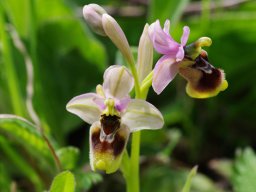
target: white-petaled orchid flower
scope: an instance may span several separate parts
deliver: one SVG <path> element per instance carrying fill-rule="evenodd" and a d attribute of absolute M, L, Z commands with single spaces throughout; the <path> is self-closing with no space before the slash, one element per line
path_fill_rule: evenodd
<path fill-rule="evenodd" d="M 67 105 L 67 110 L 83 119 L 86 122 L 92 125 L 90 129 L 90 162 L 92 170 L 103 170 L 107 173 L 113 173 L 119 168 L 124 150 L 131 132 L 147 129 L 160 129 L 163 125 L 163 117 L 159 110 L 151 104 L 143 100 L 135 99 L 130 98 L 129 93 L 132 89 L 134 84 L 133 77 L 125 66 L 113 65 L 106 70 L 104 74 L 104 79 L 103 86 L 99 85 L 96 88 L 96 93 L 87 93 L 73 98 Z"/>

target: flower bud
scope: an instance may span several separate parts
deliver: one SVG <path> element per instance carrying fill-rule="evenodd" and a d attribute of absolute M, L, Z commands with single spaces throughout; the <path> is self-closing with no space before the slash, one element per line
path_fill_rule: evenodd
<path fill-rule="evenodd" d="M 185 47 L 185 55 L 193 60 L 197 58 L 201 53 L 202 49 L 202 47 L 206 46 L 208 47 L 212 44 L 212 40 L 208 37 L 202 37 L 198 39 L 198 40 L 191 44 Z"/>
<path fill-rule="evenodd" d="M 107 14 L 103 14 L 102 19 L 102 23 L 104 30 L 107 35 L 117 47 L 121 52 L 128 63 L 133 63 L 134 61 L 132 53 L 129 45 L 124 33 L 119 25 L 114 18 Z"/>
<path fill-rule="evenodd" d="M 139 80 L 141 83 L 148 74 L 149 74 L 152 69 L 153 61 L 153 45 L 149 37 L 148 31 L 149 27 L 149 26 L 147 23 L 144 28 L 143 32 L 140 39 L 138 50 L 138 56 L 137 67 L 139 79 Z"/>
<path fill-rule="evenodd" d="M 96 4 L 88 4 L 90 5 L 85 5 L 83 8 L 83 15 L 85 19 L 88 24 L 92 29 L 95 33 L 100 34 L 98 35 L 106 36 L 105 32 L 102 25 L 102 15 L 106 13 L 106 11 L 100 6 Z"/>

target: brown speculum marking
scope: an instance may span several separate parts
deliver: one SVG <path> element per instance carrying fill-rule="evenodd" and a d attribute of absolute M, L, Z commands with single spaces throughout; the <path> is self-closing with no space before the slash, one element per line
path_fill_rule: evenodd
<path fill-rule="evenodd" d="M 95 152 L 96 151 L 102 153 L 110 152 L 113 153 L 114 156 L 117 156 L 121 154 L 124 149 L 126 140 L 125 139 L 123 136 L 119 135 L 119 133 L 117 132 L 114 137 L 113 141 L 110 143 L 106 140 L 101 141 L 100 138 L 100 129 L 94 131 L 91 136 L 92 146 Z"/>
<path fill-rule="evenodd" d="M 208 59 L 206 55 L 200 55 L 196 58 L 194 66 L 193 64 L 192 67 L 201 71 L 202 72 L 202 76 L 198 82 L 197 86 L 196 84 L 196 89 L 198 89 L 200 91 L 205 92 L 209 91 L 214 90 L 220 85 L 222 76 L 221 71 L 212 66 L 208 61 Z"/>
<path fill-rule="evenodd" d="M 102 115 L 101 116 L 101 120 L 100 118 L 101 125 L 103 130 L 106 135 L 113 134 L 120 128 L 120 117 L 119 117 L 115 115 L 108 115 L 108 116 L 104 114 Z"/>

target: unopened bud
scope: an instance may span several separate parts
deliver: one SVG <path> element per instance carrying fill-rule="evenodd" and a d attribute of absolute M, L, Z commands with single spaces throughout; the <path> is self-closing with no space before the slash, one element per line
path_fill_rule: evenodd
<path fill-rule="evenodd" d="M 124 57 L 128 62 L 128 63 L 132 63 L 134 62 L 133 57 L 129 44 L 123 31 L 119 25 L 114 18 L 107 14 L 103 14 L 102 18 L 102 22 L 104 30 L 107 35 L 117 47 L 120 50 Z"/>
<path fill-rule="evenodd" d="M 138 50 L 138 58 L 137 67 L 139 79 L 139 80 L 141 83 L 148 74 L 149 74 L 152 69 L 153 61 L 153 46 L 151 41 L 149 37 L 148 30 L 149 26 L 147 23 L 144 28 L 143 32 L 140 39 Z"/>
<path fill-rule="evenodd" d="M 100 6 L 96 4 L 88 4 L 90 5 L 85 5 L 83 8 L 83 15 L 87 23 L 92 29 L 95 33 L 100 34 L 98 35 L 106 36 L 106 34 L 103 28 L 102 23 L 102 15 L 106 13 L 106 11 Z"/>

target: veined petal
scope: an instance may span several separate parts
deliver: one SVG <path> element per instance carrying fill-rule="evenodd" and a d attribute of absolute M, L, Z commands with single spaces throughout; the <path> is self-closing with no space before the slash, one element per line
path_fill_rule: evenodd
<path fill-rule="evenodd" d="M 114 66 L 110 66 L 105 72 L 104 75 L 104 79 L 103 88 L 107 98 L 110 97 L 114 98 L 121 99 L 129 95 L 129 93 L 132 89 L 134 85 L 134 82 L 133 77 L 126 67 L 118 65 L 112 65 Z"/>
<path fill-rule="evenodd" d="M 163 31 L 168 34 L 169 34 L 170 28 L 170 20 L 166 20 L 165 22 Z"/>
<path fill-rule="evenodd" d="M 101 112 L 99 108 L 95 102 L 93 100 L 98 97 L 98 95 L 94 93 L 89 93 L 74 97 L 72 100 L 70 100 L 66 106 L 66 109 L 70 112 L 78 116 L 86 122 L 90 124 L 94 123 L 94 122 L 99 120 Z"/>
<path fill-rule="evenodd" d="M 169 83 L 173 80 L 176 75 L 178 71 L 178 64 L 174 58 L 168 56 L 164 56 L 160 58 L 156 64 L 155 68 L 154 69 L 153 79 L 152 86 L 154 90 L 157 94 L 160 94 Z"/>
<path fill-rule="evenodd" d="M 119 100 L 115 100 L 115 106 L 118 111 L 121 112 L 126 109 L 128 105 L 131 100 L 132 99 L 128 96 L 125 97 Z"/>
<path fill-rule="evenodd" d="M 91 126 L 90 131 L 90 164 L 93 171 L 98 170 L 102 170 L 106 172 L 108 174 L 115 172 L 119 167 L 121 162 L 123 153 L 127 143 L 129 136 L 129 130 L 125 125 L 121 125 L 120 129 L 117 131 L 112 141 L 105 140 L 100 137 L 101 131 L 101 127 L 100 122 L 96 122 Z"/>
<path fill-rule="evenodd" d="M 184 53 L 185 55 L 183 46 L 180 46 L 178 51 L 176 55 L 176 61 L 178 62 L 183 60 L 184 58 Z"/>
<path fill-rule="evenodd" d="M 156 21 L 156 22 L 150 25 L 149 30 L 149 36 L 153 44 L 153 45 L 157 52 L 158 52 L 161 54 L 166 54 L 175 56 L 177 51 L 178 51 L 179 45 L 176 41 L 174 41 L 172 37 L 167 33 L 164 31 L 167 31 L 168 27 L 168 24 L 165 25 L 167 25 L 164 30 L 161 28 L 159 20 Z"/>
<path fill-rule="evenodd" d="M 129 104 L 125 112 L 124 113 L 121 118 L 123 124 L 127 125 L 131 132 L 133 132 L 145 129 L 161 129 L 164 123 L 163 117 L 160 111 L 155 107 L 151 104 L 143 100 L 135 99 L 133 99 Z"/>

